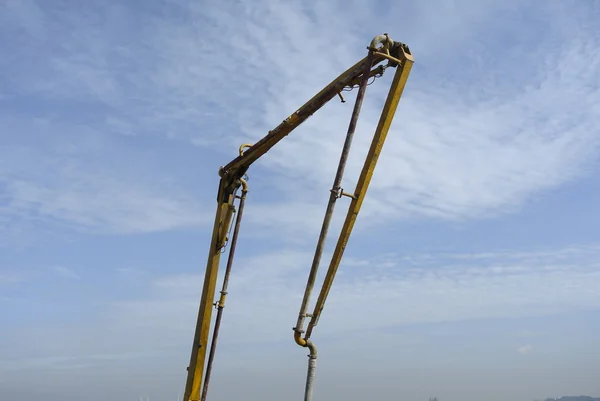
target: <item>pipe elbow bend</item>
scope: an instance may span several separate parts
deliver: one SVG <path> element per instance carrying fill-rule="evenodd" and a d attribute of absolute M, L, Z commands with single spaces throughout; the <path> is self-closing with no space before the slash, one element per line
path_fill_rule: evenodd
<path fill-rule="evenodd" d="M 297 331 L 294 331 L 294 341 L 299 345 L 303 347 L 307 347 L 308 346 L 308 342 L 301 336 L 301 332 Z"/>
<path fill-rule="evenodd" d="M 369 49 L 375 51 L 380 50 L 384 50 L 385 53 L 393 44 L 393 41 L 386 32 L 385 34 L 379 35 L 374 38 L 373 39 L 369 45 Z M 382 45 L 381 48 L 378 48 L 378 45 Z"/>

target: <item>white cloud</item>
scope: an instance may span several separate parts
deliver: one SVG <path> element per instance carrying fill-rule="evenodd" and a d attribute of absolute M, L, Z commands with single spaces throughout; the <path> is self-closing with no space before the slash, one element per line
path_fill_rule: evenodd
<path fill-rule="evenodd" d="M 520 346 L 517 350 L 517 352 L 523 355 L 524 355 L 528 354 L 532 352 L 533 348 L 531 345 L 527 344 L 526 345 Z"/>
<path fill-rule="evenodd" d="M 440 60 L 431 55 L 447 53 L 448 43 L 440 44 L 437 37 L 452 32 L 452 47 L 458 49 L 472 41 L 469 30 L 464 28 L 464 19 L 484 21 L 498 9 L 514 12 L 511 7 L 488 3 L 470 8 L 469 16 L 451 7 L 445 11 L 458 17 L 436 19 L 437 30 L 416 36 L 408 29 L 392 36 L 412 44 L 417 61 L 380 162 L 358 228 L 402 218 L 421 217 L 448 219 L 483 218 L 516 211 L 528 200 L 588 172 L 589 163 L 597 153 L 596 115 L 593 111 L 600 99 L 597 89 L 584 84 L 596 74 L 595 39 L 566 19 L 555 28 L 567 27 L 572 34 L 556 50 L 554 41 L 511 45 L 510 54 L 533 54 L 532 63 L 518 71 L 511 57 L 493 61 L 468 53 L 460 58 L 472 81 L 466 82 L 459 68 L 430 72 Z M 356 3 L 366 14 L 345 15 L 346 19 L 322 25 L 324 14 L 336 7 L 333 3 L 316 6 L 320 11 L 315 15 L 297 4 L 259 3 L 250 8 L 243 6 L 226 12 L 213 4 L 197 7 L 173 1 L 174 8 L 202 21 L 212 21 L 201 28 L 140 14 L 140 20 L 151 28 L 146 36 L 118 42 L 121 50 L 115 53 L 104 28 L 91 22 L 88 36 L 68 38 L 65 48 L 80 49 L 78 59 L 85 64 L 57 59 L 52 72 L 60 79 L 80 85 L 65 87 L 70 96 L 83 96 L 78 90 L 119 112 L 106 116 L 109 129 L 124 133 L 158 133 L 169 138 L 188 138 L 197 146 L 215 148 L 225 162 L 241 142 L 258 139 L 362 54 L 369 37 L 345 26 L 356 20 L 365 22 L 370 10 Z M 315 203 L 315 194 L 328 193 L 351 108 L 333 101 L 265 156 L 249 174 L 262 180 L 261 193 L 277 193 L 268 204 L 258 205 L 249 220 L 258 229 L 271 229 L 276 216 L 285 216 L 285 237 L 297 240 L 300 234 L 317 229 L 325 202 Z M 353 188 L 391 71 L 369 88 L 344 187 Z M 106 64 L 110 55 L 136 70 L 135 76 Z M 328 39 L 344 27 L 344 40 L 331 47 Z M 417 6 L 414 19 L 428 21 L 433 16 Z M 224 32 L 228 32 L 227 52 L 220 51 Z M 152 58 L 153 69 L 142 68 L 139 62 Z M 293 21 L 281 20 L 277 15 L 295 15 Z M 123 82 L 132 96 L 121 91 L 117 82 Z M 85 22 L 69 19 L 80 31 Z M 269 29 L 261 25 L 264 17 L 270 21 Z M 216 125 L 207 134 L 202 125 Z M 512 81 L 524 82 L 519 88 L 511 85 Z M 230 95 L 235 93 L 237 103 L 233 106 Z M 98 44 L 87 51 L 89 41 Z M 127 16 L 127 9 L 117 10 Z M 514 72 L 510 82 L 505 77 Z"/>
<path fill-rule="evenodd" d="M 23 278 L 18 275 L 14 273 L 8 272 L 0 272 L 0 285 L 13 285 L 19 283 L 23 281 Z"/>
<path fill-rule="evenodd" d="M 565 250 L 521 252 L 496 258 L 473 258 L 456 264 L 452 254 L 430 255 L 426 260 L 415 255 L 408 263 L 400 254 L 372 255 L 368 258 L 349 258 L 342 264 L 313 339 L 320 343 L 327 342 L 327 349 L 341 349 L 340 337 L 351 335 L 351 339 L 366 338 L 392 339 L 396 334 L 385 330 L 417 324 L 500 318 L 528 317 L 600 308 L 597 292 L 600 280 L 597 258 L 600 247 L 583 247 L 570 259 L 564 259 Z M 19 359 L 22 363 L 5 362 L 3 369 L 20 369 L 45 366 L 67 367 L 76 364 L 97 365 L 102 354 L 109 358 L 122 352 L 125 359 L 141 358 L 156 355 L 177 354 L 184 364 L 196 319 L 203 274 L 178 273 L 153 276 L 147 274 L 134 276 L 135 284 L 144 286 L 143 292 L 108 302 L 108 309 L 98 314 L 93 325 L 84 324 L 69 326 L 67 334 L 64 327 L 48 327 L 43 330 L 22 330 L 15 341 L 28 349 L 22 356 L 7 354 L 6 358 Z M 233 352 L 240 346 L 261 342 L 276 344 L 288 342 L 292 344 L 292 328 L 296 320 L 312 254 L 281 248 L 256 256 L 239 256 L 234 263 L 220 337 L 226 353 Z M 423 343 L 424 339 L 415 334 L 393 341 L 404 347 Z M 45 338 L 61 340 L 41 343 L 36 339 L 43 331 Z M 77 340 L 74 344 L 63 341 L 66 335 Z M 322 277 L 321 273 L 313 298 L 314 304 Z M 531 256 L 543 253 L 546 259 L 539 259 Z M 553 269 L 545 269 L 553 259 Z M 521 352 L 533 351 L 526 346 Z M 95 325 L 103 327 L 99 333 Z M 330 255 L 323 255 L 326 262 Z"/>
<path fill-rule="evenodd" d="M 24 181 L 12 181 L 8 186 L 13 202 L 10 212 L 26 214 L 32 212 L 38 214 L 40 219 L 57 219 L 89 231 L 101 231 L 117 233 L 133 233 L 158 231 L 185 226 L 192 226 L 204 221 L 205 216 L 192 199 L 175 199 L 160 193 L 160 191 L 133 186 L 115 179 L 98 180 L 88 176 L 89 182 L 67 187 L 40 186 L 36 183 Z"/>
<path fill-rule="evenodd" d="M 72 269 L 68 268 L 64 266 L 53 266 L 51 269 L 57 274 L 62 277 L 64 278 L 76 280 L 80 280 L 82 278 L 81 277 L 77 272 Z"/>
<path fill-rule="evenodd" d="M 574 254 L 572 259 L 564 259 L 564 250 L 546 251 L 546 259 L 532 257 L 537 252 L 515 254 L 508 257 L 475 259 L 459 264 L 454 263 L 453 255 L 431 255 L 427 262 L 406 263 L 401 255 L 386 255 L 359 260 L 353 258 L 341 266 L 315 335 L 320 338 L 339 335 L 342 331 L 363 330 L 365 316 L 369 316 L 369 330 L 378 330 L 401 325 L 475 319 L 522 317 L 542 315 L 600 307 L 595 290 L 600 283 L 600 275 L 596 259 L 598 247 L 581 247 L 581 254 Z M 312 254 L 281 249 L 253 257 L 238 257 L 233 268 L 226 309 L 227 329 L 221 334 L 224 342 L 246 342 L 255 339 L 285 340 L 291 333 L 305 285 Z M 184 332 L 183 326 L 189 326 L 184 317 L 194 320 L 203 276 L 187 274 L 161 277 L 154 282 L 154 298 L 122 304 L 130 320 L 132 315 L 145 322 L 159 321 L 168 327 L 178 327 Z M 329 254 L 323 256 L 324 264 L 313 297 L 315 301 Z"/>
<path fill-rule="evenodd" d="M 596 107 L 600 104 L 598 88 L 586 84 L 598 73 L 597 39 L 564 13 L 547 40 L 507 43 L 498 59 L 472 35 L 473 29 L 487 29 L 495 12 L 519 13 L 514 7 L 491 2 L 469 6 L 469 12 L 445 5 L 443 10 L 454 18 L 433 17 L 427 8 L 412 6 L 413 21 L 390 35 L 411 45 L 416 63 L 380 161 L 357 228 L 408 218 L 466 219 L 491 217 L 514 211 L 536 196 L 587 173 L 598 147 Z M 49 66 L 37 71 L 34 64 L 27 79 L 14 77 L 20 91 L 63 102 L 88 100 L 97 107 L 89 123 L 96 128 L 138 137 L 150 135 L 187 140 L 201 147 L 210 146 L 224 163 L 242 142 L 257 140 L 363 54 L 368 41 L 394 18 L 378 15 L 378 25 L 371 21 L 375 14 L 365 3 L 353 2 L 353 9 L 363 11 L 349 13 L 337 2 L 315 5 L 312 11 L 300 4 L 261 2 L 228 10 L 215 5 L 197 6 L 175 1 L 169 3 L 175 14 L 181 13 L 204 23 L 184 24 L 135 9 L 135 19 L 141 26 L 133 35 L 121 35 L 134 11 L 120 5 L 78 15 L 30 7 L 8 7 L 22 26 L 37 26 L 58 37 L 56 51 L 35 55 L 46 58 Z M 269 203 L 258 205 L 252 223 L 259 228 L 270 228 L 272 216 L 291 216 L 289 238 L 321 225 L 315 210 L 324 210 L 325 202 L 315 203 L 315 194 L 328 193 L 351 110 L 354 91 L 345 106 L 334 100 L 266 155 L 249 174 L 264 177 L 260 193 L 271 194 Z M 10 195 L 39 206 L 40 197 L 56 198 L 56 204 L 36 207 L 46 214 L 88 225 L 103 224 L 118 232 L 144 232 L 186 226 L 188 217 L 200 215 L 194 201 L 179 187 L 180 196 L 163 196 L 164 189 L 131 186 L 132 181 L 115 182 L 118 170 L 98 179 L 90 170 L 88 188 L 47 188 L 44 184 L 14 181 Z M 391 75 L 392 71 L 369 87 L 344 185 L 347 190 L 353 187 Z M 450 57 L 447 49 L 467 49 L 460 55 L 462 69 L 438 64 L 441 56 Z M 437 28 L 416 34 L 415 28 L 433 19 Z M 32 55 L 23 50 L 14 61 L 23 61 Z M 527 67 L 517 67 L 514 60 L 526 57 Z M 42 37 L 31 34 L 29 39 L 38 46 Z M 216 172 L 218 162 L 201 166 Z M 341 17 L 335 20 L 324 17 L 334 12 Z M 437 40 L 451 33 L 452 42 Z M 343 40 L 331 40 L 343 31 Z M 546 10 L 560 13 L 560 6 Z M 476 24 L 468 29 L 465 19 Z M 95 193 L 90 199 L 81 192 Z M 280 15 L 295 15 L 291 20 Z"/>
<path fill-rule="evenodd" d="M 417 324 L 479 319 L 523 317 L 600 308 L 596 289 L 600 284 L 597 260 L 599 246 L 509 253 L 492 258 L 488 252 L 465 259 L 463 255 L 444 254 L 417 255 L 371 255 L 367 258 L 349 257 L 341 268 L 313 338 L 325 354 L 322 376 L 338 355 L 342 358 L 356 341 L 374 341 L 378 344 L 393 344 L 396 350 L 419 360 L 418 349 L 430 347 L 423 335 L 431 330 L 405 332 L 402 336 L 390 329 Z M 109 365 L 119 369 L 165 358 L 179 379 L 172 382 L 180 385 L 194 327 L 202 284 L 202 274 L 177 273 L 157 276 L 135 275 L 136 284 L 146 286 L 142 295 L 130 294 L 128 298 L 109 302 L 108 309 L 96 315 L 93 324 L 80 324 L 32 329 L 11 329 L 3 334 L 13 345 L 0 364 L 0 370 L 13 375 L 24 370 L 57 372 L 67 369 L 102 369 Z M 233 269 L 220 337 L 221 345 L 218 351 L 219 373 L 227 366 L 241 366 L 233 357 L 252 344 L 290 345 L 283 352 L 296 356 L 299 352 L 293 345 L 292 334 L 311 257 L 310 253 L 281 249 L 254 256 L 238 257 Z M 356 358 L 368 358 L 369 363 L 379 364 L 381 354 L 388 351 L 374 345 L 373 354 Z M 530 344 L 525 344 L 516 350 L 523 355 L 534 351 Z M 300 369 L 304 362 L 299 356 L 295 363 Z M 555 264 L 552 270 L 544 269 L 551 260 Z M 544 259 L 535 258 L 535 254 L 545 254 Z M 45 341 L 38 340 L 43 334 Z"/>
<path fill-rule="evenodd" d="M 421 216 L 446 219 L 483 218 L 514 211 L 533 197 L 588 172 L 598 148 L 597 115 L 594 110 L 600 105 L 600 91 L 586 84 L 598 72 L 587 64 L 598 57 L 592 49 L 597 46 L 595 39 L 577 31 L 573 39 L 551 54 L 540 56 L 539 70 L 530 76 L 529 86 L 511 96 L 506 96 L 500 83 L 498 95 L 484 95 L 478 92 L 477 85 L 464 87 L 447 83 L 443 89 L 433 87 L 440 82 L 425 82 L 418 63 L 418 49 L 413 49 L 417 60 L 388 141 L 380 160 L 362 217 L 378 218 L 377 222 L 388 221 L 389 217 L 410 217 Z M 264 163 L 273 170 L 294 177 L 302 176 L 312 190 L 326 190 L 332 178 L 348 113 L 334 106 L 312 119 L 297 134 L 286 139 L 286 144 L 272 151 Z M 367 146 L 366 137 L 376 124 L 375 104 L 372 99 L 367 105 L 354 147 L 362 157 Z M 285 102 L 285 91 L 281 97 L 275 96 L 267 101 L 277 111 L 264 122 L 275 121 L 274 115 L 284 115 L 291 107 Z M 314 86 L 303 77 L 285 82 L 285 89 L 291 91 Z M 359 157 L 353 157 L 347 175 L 357 177 L 359 168 Z M 506 67 L 503 63 L 484 67 L 495 73 Z M 366 96 L 381 95 L 382 91 L 369 89 Z M 476 104 L 468 98 L 486 96 Z M 558 64 L 550 63 L 557 58 L 564 61 Z M 565 68 L 570 68 L 573 75 L 565 73 Z M 483 68 L 478 74 L 487 74 Z M 307 198 L 311 192 L 304 189 Z"/>
<path fill-rule="evenodd" d="M 519 337 L 538 337 L 544 334 L 542 333 L 536 332 L 529 330 L 523 330 L 515 334 Z"/>
<path fill-rule="evenodd" d="M 115 147 L 119 142 L 103 136 L 88 127 L 78 130 L 67 125 L 49 121 L 26 123 L 16 122 L 12 119 L 5 119 L 7 126 L 21 133 L 29 131 L 27 135 L 9 138 L 0 150 L 0 196 L 4 201 L 0 208 L 0 217 L 8 222 L 2 229 L 8 231 L 4 245 L 10 246 L 21 229 L 32 232 L 51 225 L 54 229 L 67 227 L 85 232 L 115 233 L 120 234 L 143 233 L 198 226 L 204 223 L 209 216 L 191 190 L 181 187 L 168 171 L 154 170 L 157 157 L 148 152 L 137 152 L 125 147 Z M 56 133 L 55 137 L 45 137 L 44 132 Z M 37 226 L 34 230 L 30 224 Z"/>

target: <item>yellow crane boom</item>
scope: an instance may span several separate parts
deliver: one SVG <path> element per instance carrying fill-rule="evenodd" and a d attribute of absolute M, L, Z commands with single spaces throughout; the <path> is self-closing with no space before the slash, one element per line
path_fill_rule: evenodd
<path fill-rule="evenodd" d="M 374 171 L 380 153 L 408 78 L 414 60 L 407 45 L 393 40 L 385 33 L 376 37 L 369 43 L 367 56 L 344 72 L 298 109 L 254 145 L 245 144 L 240 147 L 238 157 L 219 169 L 220 180 L 217 193 L 217 206 L 199 310 L 188 369 L 184 401 L 204 401 L 206 397 L 222 314 L 245 200 L 248 189 L 245 174 L 251 165 L 303 122 L 333 98 L 341 95 L 342 90 L 359 86 L 355 104 L 323 223 L 317 244 L 297 322 L 294 328 L 294 340 L 298 345 L 308 348 L 310 352 L 305 394 L 305 401 L 311 401 L 317 353 L 316 348 L 310 339 L 313 329 L 317 324 Z M 366 158 L 354 192 L 348 193 L 341 189 L 341 182 L 354 131 L 369 78 L 381 76 L 388 67 L 397 68 Z M 320 292 L 312 314 L 307 313 L 310 299 L 335 203 L 343 195 L 352 199 Z M 230 247 L 223 284 L 219 299 L 213 305 L 221 253 L 227 243 Z M 208 360 L 206 361 L 212 310 L 216 305 L 217 313 Z M 235 225 L 231 239 L 226 236 L 236 209 L 235 202 L 239 200 Z M 304 324 L 306 317 L 310 317 L 305 333 Z M 241 195 L 236 194 L 241 187 Z"/>

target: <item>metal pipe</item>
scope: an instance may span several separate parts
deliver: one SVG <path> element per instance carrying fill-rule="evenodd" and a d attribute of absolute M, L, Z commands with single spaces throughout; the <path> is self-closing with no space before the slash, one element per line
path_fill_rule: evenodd
<path fill-rule="evenodd" d="M 206 398 L 209 384 L 215 352 L 222 316 L 223 309 L 224 309 L 230 275 L 240 226 L 248 187 L 247 183 L 244 179 L 240 179 L 242 186 L 242 192 L 240 198 L 239 208 L 235 223 L 234 229 L 231 242 L 231 246 L 228 257 L 222 288 L 220 292 L 220 297 L 217 303 L 217 314 L 208 359 L 203 387 L 201 395 L 201 401 L 206 401 Z M 242 152 L 242 148 L 240 148 L 240 153 Z"/>
<path fill-rule="evenodd" d="M 367 58 L 369 62 L 365 64 L 365 69 L 363 72 L 353 111 L 341 155 L 333 185 L 330 191 L 330 196 L 322 226 L 309 276 L 296 327 L 294 329 L 294 338 L 296 343 L 302 346 L 309 348 L 310 352 L 308 362 L 304 401 L 312 401 L 316 370 L 317 358 L 317 349 L 313 342 L 307 338 L 302 338 L 303 327 L 310 298 L 323 250 L 325 241 L 333 213 L 336 201 L 342 194 L 341 183 L 353 137 L 362 105 L 367 86 L 368 80 L 371 76 L 372 56 L 373 51 L 369 51 Z"/>
<path fill-rule="evenodd" d="M 375 51 L 383 49 L 384 51 L 388 50 L 393 41 L 389 36 L 387 33 L 385 33 L 381 35 L 378 35 L 374 38 L 372 40 L 369 46 L 369 49 Z M 378 49 L 377 45 L 381 44 L 383 46 L 379 48 Z"/>
<path fill-rule="evenodd" d="M 306 381 L 305 394 L 304 401 L 312 401 L 313 390 L 314 386 L 317 360 L 317 350 L 311 340 L 306 341 L 308 347 L 310 351 L 308 362 L 307 377 Z"/>
<path fill-rule="evenodd" d="M 304 323 L 308 309 L 308 305 L 316 277 L 323 251 L 326 238 L 335 206 L 336 200 L 340 197 L 341 187 L 341 183 L 357 122 L 366 90 L 373 59 L 373 51 L 369 50 L 363 73 L 352 114 L 333 185 L 330 194 L 329 200 L 317 244 L 299 313 L 297 323 L 294 329 L 294 340 L 298 345 L 306 347 L 308 343 L 302 337 Z"/>
<path fill-rule="evenodd" d="M 387 59 L 396 63 L 399 65 L 403 64 L 402 63 L 402 61 L 388 54 L 385 54 L 380 52 L 376 52 L 376 54 Z"/>
<path fill-rule="evenodd" d="M 400 48 L 402 61 L 395 74 L 387 97 L 365 161 L 354 192 L 354 197 L 351 201 L 341 232 L 331 258 L 330 264 L 324 279 L 322 287 L 315 304 L 311 319 L 307 326 L 305 338 L 310 338 L 313 329 L 317 324 L 334 279 L 348 241 L 366 194 L 378 160 L 399 103 L 414 61 L 411 55 L 404 50 Z"/>

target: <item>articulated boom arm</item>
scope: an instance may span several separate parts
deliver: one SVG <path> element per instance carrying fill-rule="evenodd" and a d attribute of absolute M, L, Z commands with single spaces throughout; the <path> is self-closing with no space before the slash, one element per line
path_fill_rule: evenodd
<path fill-rule="evenodd" d="M 248 189 L 244 176 L 251 165 L 323 106 L 347 87 L 353 88 L 358 85 L 357 97 L 320 235 L 294 333 L 296 343 L 310 350 L 309 368 L 306 386 L 305 400 L 312 398 L 312 386 L 316 356 L 316 348 L 309 338 L 322 310 L 370 181 L 379 155 L 412 66 L 414 60 L 406 44 L 393 41 L 385 34 L 374 38 L 368 48 L 368 55 L 339 76 L 254 145 L 241 145 L 238 157 L 219 169 L 220 180 L 217 197 L 217 206 L 197 322 L 188 370 L 184 401 L 204 401 L 206 397 L 231 268 L 245 200 Z M 381 76 L 389 66 L 397 69 L 364 165 L 354 193 L 350 194 L 343 192 L 340 187 L 344 169 L 368 80 L 373 77 Z M 316 276 L 326 236 L 336 200 L 345 195 L 351 198 L 349 209 L 313 313 L 307 314 L 308 304 Z M 230 247 L 223 284 L 218 301 L 213 304 L 221 253 L 227 243 Z M 218 310 L 206 369 L 205 365 L 213 306 Z M 239 200 L 235 226 L 230 240 L 227 236 L 236 209 L 235 202 Z M 304 336 L 303 322 L 307 316 L 311 318 Z M 241 196 L 237 194 L 241 186 Z"/>

